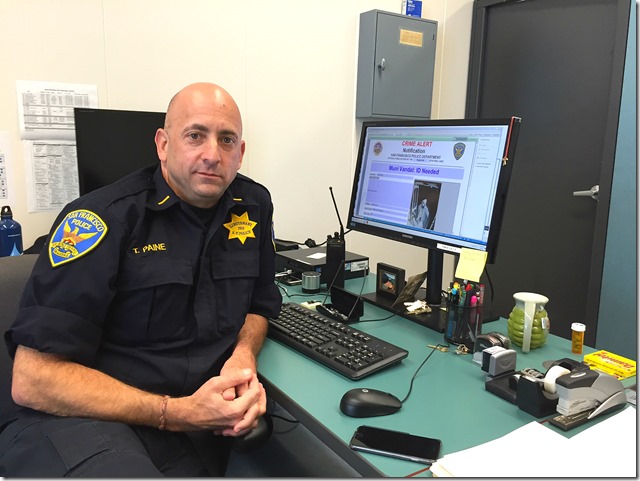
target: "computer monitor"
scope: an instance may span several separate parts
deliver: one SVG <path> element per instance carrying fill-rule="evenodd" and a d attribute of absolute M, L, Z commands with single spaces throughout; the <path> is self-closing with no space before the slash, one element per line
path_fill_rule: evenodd
<path fill-rule="evenodd" d="M 348 227 L 353 230 L 429 249 L 426 299 L 428 304 L 436 305 L 441 304 L 443 253 L 459 255 L 463 247 L 486 252 L 489 264 L 495 259 L 519 127 L 521 119 L 514 117 L 502 119 L 445 120 L 394 120 L 363 122 L 349 212 Z"/>
<path fill-rule="evenodd" d="M 109 184 L 138 169 L 159 162 L 154 141 L 156 130 L 164 125 L 165 112 L 155 112 L 87 108 L 74 108 L 79 187 L 80 196 Z"/>

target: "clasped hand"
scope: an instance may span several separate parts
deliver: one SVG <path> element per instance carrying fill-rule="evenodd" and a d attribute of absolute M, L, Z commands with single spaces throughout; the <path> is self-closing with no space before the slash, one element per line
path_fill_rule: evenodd
<path fill-rule="evenodd" d="M 187 424 L 180 430 L 211 430 L 216 434 L 235 437 L 245 434 L 257 425 L 257 419 L 266 412 L 266 393 L 255 372 L 250 369 L 239 369 L 234 368 L 223 370 L 220 376 L 213 377 L 206 382 L 191 396 L 172 400 L 179 404 L 176 409 L 183 412 L 185 416 L 178 416 Z M 167 418 L 171 419 L 171 406 L 169 405 Z M 189 404 L 183 406 L 185 402 Z"/>

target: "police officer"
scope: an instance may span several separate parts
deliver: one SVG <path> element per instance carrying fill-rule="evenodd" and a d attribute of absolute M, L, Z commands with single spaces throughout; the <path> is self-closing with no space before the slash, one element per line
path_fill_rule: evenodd
<path fill-rule="evenodd" d="M 229 441 L 250 431 L 266 410 L 266 394 L 257 377 L 257 356 L 267 332 L 267 318 L 278 315 L 282 298 L 274 283 L 273 208 L 268 190 L 238 173 L 245 150 L 240 112 L 232 97 L 216 84 L 198 83 L 185 87 L 169 102 L 164 128 L 158 130 L 155 139 L 160 165 L 137 171 L 111 185 L 85 195 L 65 207 L 53 226 L 46 249 L 39 257 L 24 292 L 16 321 L 4 336 L 14 362 L 12 396 L 17 406 L 0 421 L 0 476 L 100 476 L 104 477 L 209 476 L 224 474 Z"/>

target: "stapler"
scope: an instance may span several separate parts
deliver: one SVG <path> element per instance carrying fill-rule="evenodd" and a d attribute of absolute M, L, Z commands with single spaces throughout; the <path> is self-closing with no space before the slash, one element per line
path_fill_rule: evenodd
<path fill-rule="evenodd" d="M 559 397 L 556 409 L 564 418 L 587 421 L 597 416 L 623 407 L 627 401 L 622 383 L 613 376 L 594 370 L 584 370 L 563 375 L 556 379 L 556 389 Z"/>
<path fill-rule="evenodd" d="M 550 364 L 546 373 L 543 378 L 534 379 L 529 376 L 521 376 L 517 383 L 517 394 L 516 403 L 519 408 L 537 417 L 549 416 L 557 411 L 558 415 L 548 421 L 566 431 L 586 422 L 601 414 L 623 407 L 627 401 L 622 383 L 613 376 L 593 370 L 585 363 L 567 358 L 563 358 Z"/>

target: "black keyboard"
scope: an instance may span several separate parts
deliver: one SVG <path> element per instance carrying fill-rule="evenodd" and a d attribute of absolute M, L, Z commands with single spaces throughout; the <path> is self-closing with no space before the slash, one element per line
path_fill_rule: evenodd
<path fill-rule="evenodd" d="M 269 337 L 282 343 L 300 353 L 353 380 L 357 380 L 399 362 L 408 356 L 408 351 L 347 325 L 343 324 L 311 310 L 292 303 L 284 303 L 277 319 L 269 319 Z"/>

